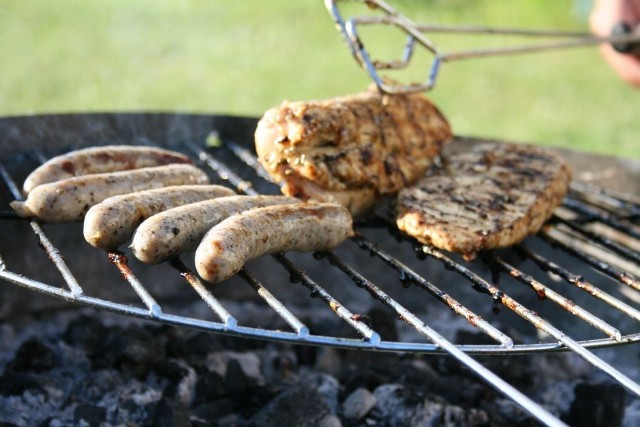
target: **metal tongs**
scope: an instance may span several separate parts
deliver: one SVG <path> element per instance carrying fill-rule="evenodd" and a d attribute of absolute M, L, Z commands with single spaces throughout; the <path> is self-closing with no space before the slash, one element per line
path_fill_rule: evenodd
<path fill-rule="evenodd" d="M 615 30 L 610 37 L 595 37 L 589 33 L 554 30 L 499 28 L 480 26 L 448 26 L 416 23 L 399 12 L 382 0 L 325 0 L 325 5 L 331 15 L 355 59 L 361 67 L 365 68 L 372 80 L 382 92 L 391 94 L 427 91 L 434 88 L 442 63 L 458 60 L 483 57 L 537 52 L 547 50 L 611 43 L 616 50 L 623 53 L 635 52 L 640 44 L 640 34 L 631 32 L 628 28 Z M 442 52 L 424 33 L 439 33 L 480 34 L 559 38 L 563 40 L 557 41 L 515 46 L 451 52 Z M 372 59 L 360 37 L 357 29 L 359 25 L 394 25 L 408 35 L 401 60 L 384 61 Z M 427 49 L 434 56 L 425 83 L 398 84 L 385 79 L 380 75 L 379 70 L 397 70 L 407 68 L 412 59 L 416 43 Z M 381 11 L 382 15 L 352 17 L 346 20 L 342 17 L 338 7 L 339 1 L 347 1 L 365 4 L 372 10 Z"/>

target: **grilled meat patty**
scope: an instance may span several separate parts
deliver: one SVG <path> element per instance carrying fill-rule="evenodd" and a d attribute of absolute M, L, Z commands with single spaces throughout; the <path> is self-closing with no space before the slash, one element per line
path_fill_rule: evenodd
<path fill-rule="evenodd" d="M 321 101 L 301 102 L 285 102 L 280 106 L 267 111 L 259 123 L 255 135 L 256 149 L 259 160 L 274 180 L 282 184 L 283 194 L 303 199 L 338 203 L 346 207 L 355 215 L 362 213 L 372 206 L 379 195 L 394 193 L 419 179 L 430 165 L 443 146 L 452 136 L 447 121 L 434 105 L 420 94 L 395 95 L 391 96 L 380 94 L 376 89 L 363 93 Z"/>
<path fill-rule="evenodd" d="M 467 152 L 456 154 L 445 160 L 443 168 L 433 168 L 427 176 L 412 186 L 401 190 L 397 198 L 397 226 L 420 241 L 449 251 L 460 252 L 468 259 L 472 259 L 477 252 L 493 248 L 507 247 L 538 231 L 560 203 L 567 191 L 571 178 L 571 170 L 565 161 L 556 154 L 538 147 L 516 144 L 482 144 Z"/>

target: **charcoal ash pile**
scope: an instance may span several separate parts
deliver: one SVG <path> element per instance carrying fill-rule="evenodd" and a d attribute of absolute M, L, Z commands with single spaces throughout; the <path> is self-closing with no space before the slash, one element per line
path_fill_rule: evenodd
<path fill-rule="evenodd" d="M 0 426 L 118 426 L 394 426 L 398 425 L 533 426 L 538 424 L 514 403 L 481 382 L 448 357 L 352 351 L 273 343 L 229 337 L 193 330 L 128 319 L 92 311 L 74 311 L 0 325 Z M 594 378 L 592 370 L 573 354 L 542 354 L 524 357 L 481 358 L 481 362 L 572 425 L 631 425 L 639 419 L 625 412 L 625 389 L 602 378 Z M 466 342 L 475 338 L 467 332 L 460 332 Z M 392 334 L 394 324 L 391 320 L 386 326 Z"/>

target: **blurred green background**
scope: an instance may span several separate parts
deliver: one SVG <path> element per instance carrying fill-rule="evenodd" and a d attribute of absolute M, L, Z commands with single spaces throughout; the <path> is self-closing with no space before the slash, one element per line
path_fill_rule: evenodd
<path fill-rule="evenodd" d="M 0 116 L 50 112 L 135 111 L 143 110 L 233 114 L 258 116 L 284 99 L 299 100 L 326 98 L 364 90 L 369 78 L 353 61 L 320 0 L 163 0 L 120 0 L 98 1 L 74 0 L 0 0 Z M 640 130 L 637 105 L 640 93 L 622 84 L 600 58 L 596 48 L 590 47 L 548 53 L 463 61 L 444 64 L 436 88 L 428 94 L 448 116 L 456 133 L 521 141 L 640 158 Z M 438 24 L 471 24 L 517 27 L 546 27 L 586 31 L 590 1 L 470 0 L 387 0 L 414 20 Z M 403 39 L 396 30 L 378 28 L 363 32 L 367 44 L 377 55 L 388 59 L 401 53 Z M 504 45 L 524 40 L 479 36 L 470 37 L 441 35 L 433 38 L 443 50 Z M 397 78 L 424 79 L 428 63 L 426 57 L 417 59 L 411 71 Z M 366 12 L 351 5 L 344 12 Z"/>

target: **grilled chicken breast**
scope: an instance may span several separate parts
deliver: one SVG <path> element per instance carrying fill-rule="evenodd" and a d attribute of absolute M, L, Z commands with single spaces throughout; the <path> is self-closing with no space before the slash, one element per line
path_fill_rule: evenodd
<path fill-rule="evenodd" d="M 419 179 L 430 165 L 443 146 L 452 136 L 447 121 L 434 105 L 420 94 L 397 95 L 391 96 L 380 94 L 376 89 L 368 92 L 322 101 L 300 102 L 284 102 L 281 106 L 267 111 L 259 123 L 255 134 L 256 150 L 261 163 L 276 182 L 282 183 L 283 194 L 307 200 L 338 203 L 346 207 L 356 216 L 371 207 L 379 195 L 394 193 Z"/>
<path fill-rule="evenodd" d="M 483 144 L 468 152 L 456 154 L 445 160 L 443 168 L 433 168 L 427 176 L 412 186 L 401 190 L 397 198 L 397 226 L 420 241 L 449 251 L 460 252 L 468 259 L 472 259 L 477 252 L 493 248 L 507 247 L 538 231 L 560 203 L 567 191 L 571 178 L 571 170 L 565 161 L 556 154 L 538 147 L 516 144 Z"/>

